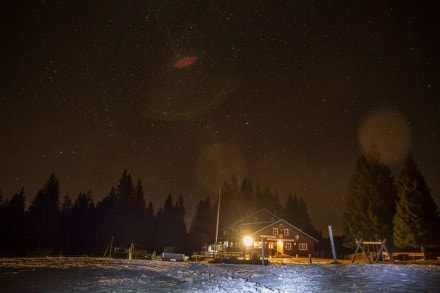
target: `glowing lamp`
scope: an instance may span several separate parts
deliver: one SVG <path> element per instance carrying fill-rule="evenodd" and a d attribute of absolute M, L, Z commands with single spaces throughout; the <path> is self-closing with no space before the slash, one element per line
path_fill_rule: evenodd
<path fill-rule="evenodd" d="M 250 247 L 253 243 L 253 238 L 250 236 L 246 236 L 243 238 L 243 242 L 246 247 Z"/>

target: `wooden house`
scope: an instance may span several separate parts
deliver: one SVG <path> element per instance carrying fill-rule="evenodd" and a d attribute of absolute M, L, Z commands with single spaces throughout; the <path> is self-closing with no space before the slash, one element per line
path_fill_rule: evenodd
<path fill-rule="evenodd" d="M 294 256 L 307 257 L 310 253 L 313 257 L 315 249 L 315 244 L 318 240 L 304 232 L 299 228 L 294 226 L 285 220 L 277 216 L 265 209 L 263 209 L 243 219 L 223 230 L 222 237 L 224 251 L 227 253 L 237 253 L 261 255 L 263 242 L 266 256 Z"/>

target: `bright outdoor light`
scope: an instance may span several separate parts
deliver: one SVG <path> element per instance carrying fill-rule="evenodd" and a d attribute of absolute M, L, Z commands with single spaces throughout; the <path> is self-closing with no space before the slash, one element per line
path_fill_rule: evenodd
<path fill-rule="evenodd" d="M 253 243 L 253 238 L 250 236 L 245 236 L 243 239 L 243 241 L 244 245 L 248 247 L 252 245 Z"/>

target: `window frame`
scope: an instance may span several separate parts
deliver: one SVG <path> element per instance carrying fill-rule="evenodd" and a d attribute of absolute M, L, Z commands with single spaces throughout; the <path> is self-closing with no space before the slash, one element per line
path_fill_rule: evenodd
<path fill-rule="evenodd" d="M 309 250 L 308 249 L 308 244 L 306 243 L 298 243 L 298 250 L 305 251 Z"/>

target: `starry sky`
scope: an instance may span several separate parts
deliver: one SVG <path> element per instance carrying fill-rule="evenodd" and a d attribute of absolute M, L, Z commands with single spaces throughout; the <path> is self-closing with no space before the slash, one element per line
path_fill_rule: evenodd
<path fill-rule="evenodd" d="M 436 1 L 109 1 L 42 1 L 3 1 L 1 5 L 0 116 L 0 189 L 5 197 L 10 197 L 24 186 L 28 203 L 53 171 L 60 178 L 62 197 L 67 193 L 74 199 L 80 191 L 91 190 L 96 202 L 101 200 L 118 181 L 124 169 L 143 182 L 146 199 L 161 207 L 168 193 L 184 196 L 189 221 L 199 200 L 217 194 L 221 183 L 235 175 L 240 180 L 251 177 L 253 184 L 277 190 L 283 203 L 290 193 L 304 197 L 314 225 L 323 230 L 330 224 L 340 231 L 344 206 L 343 198 L 357 159 L 373 142 L 377 145 L 384 161 L 397 176 L 408 150 L 412 152 L 431 189 L 433 198 L 440 204 L 440 20 L 440 4 Z"/>

